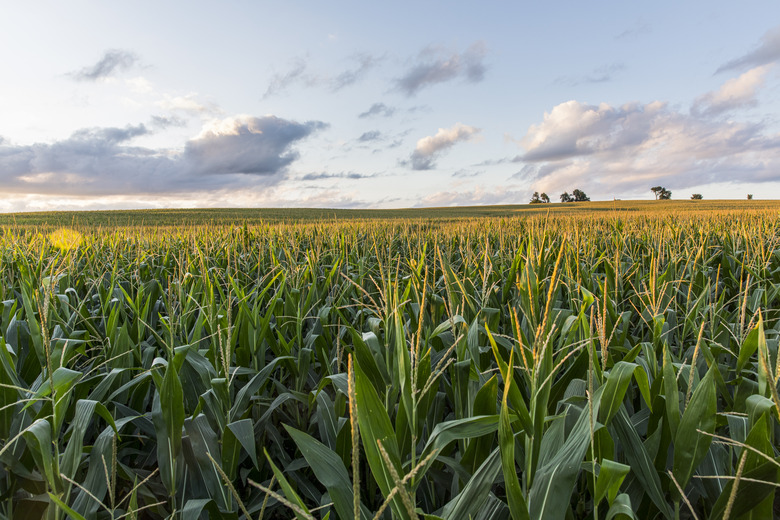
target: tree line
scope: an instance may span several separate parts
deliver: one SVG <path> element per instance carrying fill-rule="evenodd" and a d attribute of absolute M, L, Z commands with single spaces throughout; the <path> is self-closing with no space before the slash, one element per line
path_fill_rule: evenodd
<path fill-rule="evenodd" d="M 590 201 L 590 198 L 582 190 L 576 189 L 570 194 L 565 192 L 560 195 L 560 202 L 579 202 Z M 542 203 L 550 203 L 551 201 L 548 195 L 545 193 L 534 192 L 530 201 L 531 204 Z"/>
<path fill-rule="evenodd" d="M 570 195 L 567 191 L 560 195 L 560 201 L 564 203 L 569 202 L 579 202 L 590 201 L 590 199 L 581 189 L 575 189 Z M 671 200 L 672 191 L 662 186 L 654 186 L 649 189 L 654 193 L 656 200 Z M 534 192 L 530 200 L 530 204 L 547 203 L 551 203 L 550 197 L 545 193 Z M 699 193 L 695 193 L 691 195 L 691 200 L 703 200 L 703 195 Z M 746 199 L 752 200 L 754 195 L 748 194 Z"/>

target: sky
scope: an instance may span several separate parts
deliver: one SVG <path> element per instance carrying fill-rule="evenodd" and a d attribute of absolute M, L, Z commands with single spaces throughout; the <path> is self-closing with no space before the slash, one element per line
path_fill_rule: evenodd
<path fill-rule="evenodd" d="M 244 1 L 24 2 L 0 0 L 0 211 L 206 207 L 394 208 L 527 203 L 534 191 L 545 192 L 555 203 L 564 191 L 582 190 L 594 200 L 654 199 L 651 186 L 665 186 L 676 199 L 699 193 L 706 199 L 780 198 L 780 1 L 626 1 L 467 2 L 399 1 Z"/>

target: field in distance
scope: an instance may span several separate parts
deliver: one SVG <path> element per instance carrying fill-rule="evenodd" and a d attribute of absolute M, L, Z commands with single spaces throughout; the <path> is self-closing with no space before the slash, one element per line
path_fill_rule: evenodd
<path fill-rule="evenodd" d="M 290 222 L 319 220 L 406 219 L 422 219 L 453 220 L 465 218 L 535 216 L 548 214 L 557 216 L 594 214 L 603 216 L 610 213 L 624 215 L 642 212 L 675 214 L 707 211 L 730 212 L 780 210 L 780 200 L 679 200 L 661 201 L 649 200 L 645 201 L 598 201 L 592 202 L 451 207 L 394 209 L 336 209 L 314 208 L 235 208 L 72 211 L 14 213 L 0 214 L 0 226 L 34 226 L 43 225 L 66 226 L 155 226 L 254 224 L 265 222 Z"/>

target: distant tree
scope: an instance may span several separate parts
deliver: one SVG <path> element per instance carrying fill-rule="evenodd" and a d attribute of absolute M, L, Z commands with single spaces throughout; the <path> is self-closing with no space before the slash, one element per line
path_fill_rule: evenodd
<path fill-rule="evenodd" d="M 548 195 L 547 194 L 543 192 L 540 196 L 540 199 L 542 203 L 550 203 L 550 199 Z"/>
<path fill-rule="evenodd" d="M 567 192 L 565 192 L 560 195 L 560 199 L 562 203 L 570 202 L 574 202 L 574 198 Z"/>
<path fill-rule="evenodd" d="M 748 194 L 747 196 L 747 200 L 753 200 L 753 194 Z"/>
<path fill-rule="evenodd" d="M 671 197 L 671 191 L 661 186 L 656 186 L 651 188 L 651 191 L 654 193 L 656 200 L 669 200 Z"/>
<path fill-rule="evenodd" d="M 693 193 L 691 197 L 691 200 L 702 200 L 703 198 L 702 194 L 697 193 Z"/>
<path fill-rule="evenodd" d="M 590 198 L 582 191 L 576 188 L 573 192 L 574 201 L 577 202 L 590 201 Z"/>
<path fill-rule="evenodd" d="M 541 200 L 538 192 L 534 192 L 530 200 L 530 201 L 531 204 L 535 204 L 542 203 L 542 200 Z"/>

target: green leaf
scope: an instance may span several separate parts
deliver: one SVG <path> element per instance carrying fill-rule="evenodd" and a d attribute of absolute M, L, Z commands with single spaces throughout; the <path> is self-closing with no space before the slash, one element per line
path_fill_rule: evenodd
<path fill-rule="evenodd" d="M 81 399 L 76 402 L 74 414 L 70 424 L 71 435 L 68 441 L 62 457 L 61 472 L 69 478 L 73 479 L 79 464 L 82 454 L 84 437 L 96 411 L 117 433 L 117 428 L 114 419 L 103 404 L 93 400 Z"/>
<path fill-rule="evenodd" d="M 52 425 L 48 420 L 42 419 L 37 419 L 23 434 L 37 467 L 46 478 L 49 486 L 59 494 L 62 490 L 58 461 L 52 452 L 53 448 L 52 439 Z"/>
<path fill-rule="evenodd" d="M 529 493 L 529 504 L 531 517 L 535 519 L 559 519 L 564 517 L 569 505 L 571 497 L 581 465 L 590 444 L 590 428 L 591 420 L 589 416 L 588 405 L 580 413 L 577 421 L 560 449 L 542 466 L 537 471 Z M 593 403 L 593 414 L 597 416 L 600 399 L 604 389 L 603 385 L 592 397 Z M 596 429 L 602 426 L 596 423 Z"/>
<path fill-rule="evenodd" d="M 613 436 L 623 447 L 623 452 L 625 457 L 632 469 L 633 474 L 639 481 L 655 506 L 662 512 L 666 518 L 671 519 L 672 514 L 664 496 L 660 479 L 650 456 L 624 408 L 622 407 L 609 426 Z"/>
<path fill-rule="evenodd" d="M 244 420 L 235 421 L 227 425 L 226 432 L 227 435 L 228 430 L 238 441 L 250 457 L 256 469 L 259 468 L 256 451 L 256 442 L 253 427 L 253 423 L 251 419 L 242 419 Z"/>
<path fill-rule="evenodd" d="M 740 374 L 758 348 L 759 334 L 759 328 L 757 324 L 750 331 L 745 339 L 740 346 L 736 367 L 737 374 Z"/>
<path fill-rule="evenodd" d="M 778 481 L 778 465 L 780 459 L 776 457 L 774 461 L 767 461 L 756 468 L 743 474 L 744 480 L 739 481 L 731 512 L 731 518 L 736 518 L 749 512 L 762 503 L 776 489 L 775 485 Z M 716 520 L 722 518 L 728 503 L 734 483 L 733 479 L 728 482 L 713 508 L 709 518 Z"/>
<path fill-rule="evenodd" d="M 713 370 L 717 370 L 717 365 L 713 365 L 694 391 L 690 401 L 684 412 L 676 435 L 674 439 L 674 453 L 673 472 L 680 487 L 685 489 L 693 473 L 706 454 L 712 440 L 711 436 L 696 430 L 711 434 L 715 432 L 717 406 L 716 391 Z"/>
<path fill-rule="evenodd" d="M 478 416 L 438 423 L 434 428 L 422 452 L 418 458 L 421 460 L 425 459 L 429 454 L 435 451 L 440 451 L 452 442 L 456 440 L 473 438 L 495 432 L 498 429 L 499 415 L 490 415 L 488 416 Z M 423 476 L 427 470 L 434 461 L 436 457 L 434 457 L 424 466 L 418 470 L 417 476 Z M 415 483 L 419 484 L 422 480 L 418 478 Z"/>
<path fill-rule="evenodd" d="M 626 476 L 630 471 L 631 467 L 608 459 L 602 459 L 600 466 L 599 473 L 596 481 L 595 498 L 594 502 L 597 504 L 606 496 L 608 497 L 608 502 L 612 504 L 623 481 Z"/>
<path fill-rule="evenodd" d="M 505 382 L 504 392 L 502 396 L 498 434 L 502 468 L 507 496 L 507 500 L 513 520 L 524 520 L 529 519 L 528 507 L 520 485 L 515 464 L 515 440 L 510 421 L 507 400 L 510 387 L 513 379 L 510 372 L 509 377 Z M 510 367 L 514 356 L 510 355 Z"/>
<path fill-rule="evenodd" d="M 599 422 L 606 425 L 619 410 L 627 390 L 633 374 L 636 369 L 642 370 L 637 364 L 620 361 L 614 365 L 607 378 L 602 396 L 602 400 L 599 412 Z"/>
<path fill-rule="evenodd" d="M 635 520 L 634 510 L 631 506 L 630 498 L 626 493 L 622 493 L 615 498 L 615 499 L 608 511 L 605 520 L 610 520 L 614 519 L 617 520 L 626 519 Z"/>
<path fill-rule="evenodd" d="M 73 509 L 88 518 L 92 517 L 100 506 L 94 499 L 104 500 L 108 489 L 103 458 L 107 463 L 111 461 L 113 444 L 115 437 L 115 432 L 110 425 L 104 429 L 98 436 L 90 453 L 88 470 L 86 476 L 78 482 L 85 489 L 79 491 L 77 498 L 72 504 Z"/>
<path fill-rule="evenodd" d="M 66 513 L 75 520 L 86 520 L 84 516 L 81 515 L 72 509 L 57 496 L 48 491 L 49 498 L 52 502 Z"/>
<path fill-rule="evenodd" d="M 477 470 L 460 493 L 444 506 L 441 517 L 445 520 L 455 520 L 466 519 L 475 516 L 484 503 L 501 467 L 500 448 L 496 448 Z"/>
<path fill-rule="evenodd" d="M 229 418 L 234 420 L 245 413 L 251 398 L 260 388 L 263 384 L 267 382 L 271 374 L 278 364 L 284 361 L 292 360 L 295 358 L 288 356 L 278 356 L 261 370 L 253 378 L 237 392 L 233 405 L 229 413 Z"/>
<path fill-rule="evenodd" d="M 415 411 L 412 400 L 412 377 L 415 377 L 411 371 L 410 349 L 407 347 L 403 324 L 401 316 L 403 313 L 403 305 L 399 305 L 397 309 L 394 310 L 393 315 L 390 319 L 394 327 L 394 347 L 396 362 L 395 381 L 395 385 L 400 391 L 400 398 L 407 417 L 407 422 L 411 428 L 413 424 Z"/>
<path fill-rule="evenodd" d="M 320 483 L 327 489 L 336 510 L 340 518 L 348 519 L 353 518 L 353 493 L 352 482 L 341 458 L 326 446 L 307 434 L 285 425 L 286 429 L 296 444 Z M 369 512 L 361 503 L 361 518 L 367 519 L 372 517 Z"/>
<path fill-rule="evenodd" d="M 666 407 L 666 415 L 671 433 L 673 438 L 677 435 L 677 431 L 680 420 L 680 408 L 678 386 L 668 346 L 664 343 L 663 354 L 663 363 L 662 367 L 664 392 Z"/>
<path fill-rule="evenodd" d="M 212 499 L 190 499 L 186 501 L 181 509 L 179 520 L 199 520 L 204 510 L 207 514 L 207 518 L 226 520 L 238 517 L 234 514 L 226 514 L 220 510 L 216 502 Z"/>
<path fill-rule="evenodd" d="M 534 430 L 533 425 L 524 397 L 516 385 L 511 385 L 508 398 L 513 408 L 517 413 L 524 429 L 530 436 Z M 491 347 L 502 377 L 505 381 L 510 377 L 509 372 L 509 365 L 503 359 L 494 338 L 487 326 L 486 330 Z"/>
<path fill-rule="evenodd" d="M 368 463 L 372 474 L 384 496 L 387 497 L 395 486 L 394 479 L 381 454 L 378 447 L 378 442 L 382 443 L 398 475 L 403 475 L 402 471 L 399 450 L 396 436 L 383 402 L 379 398 L 373 384 L 362 370 L 359 359 L 355 366 L 355 386 L 359 429 Z M 402 503 L 400 497 L 397 493 L 391 502 L 391 507 L 395 516 L 405 519 L 409 518 L 408 513 Z"/>
<path fill-rule="evenodd" d="M 175 495 L 176 487 L 176 473 L 177 459 L 181 450 L 182 429 L 185 417 L 182 386 L 178 376 L 174 361 L 166 365 L 165 373 L 154 400 L 152 412 L 152 419 L 155 425 L 157 445 L 157 458 L 163 483 L 171 496 Z"/>
<path fill-rule="evenodd" d="M 284 493 L 285 497 L 292 503 L 300 507 L 305 513 L 311 514 L 298 494 L 294 490 L 284 475 L 272 461 L 268 452 L 264 448 L 264 452 L 268 461 L 277 480 Z M 300 520 L 306 520 L 306 517 L 296 512 L 295 515 Z"/>

